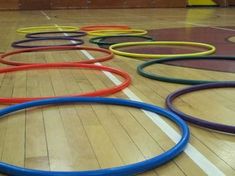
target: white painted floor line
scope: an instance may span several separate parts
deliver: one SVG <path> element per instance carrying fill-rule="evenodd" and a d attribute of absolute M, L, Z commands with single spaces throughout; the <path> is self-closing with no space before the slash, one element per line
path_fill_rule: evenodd
<path fill-rule="evenodd" d="M 225 174 L 210 161 L 194 147 L 194 146 L 189 143 L 184 151 L 195 163 L 196 164 L 209 176 L 225 176 Z M 181 135 L 176 131 L 158 115 L 157 114 L 146 111 L 142 110 L 146 115 L 148 117 L 174 142 L 177 143 L 181 137 Z M 132 100 L 143 102 L 137 95 L 128 88 L 127 88 L 123 90 L 123 91 L 128 98 Z M 119 85 L 121 82 L 118 78 L 111 73 L 109 72 L 103 71 L 103 72 L 115 85 Z M 87 58 L 91 60 L 95 58 L 89 53 L 85 50 L 81 50 L 81 51 Z M 94 64 L 98 65 L 102 65 L 103 64 L 97 63 Z M 56 23 L 55 26 L 59 26 Z M 67 36 L 67 33 L 63 35 Z M 73 42 L 75 41 L 70 41 Z"/>
<path fill-rule="evenodd" d="M 215 26 L 211 26 L 204 24 L 195 23 L 187 22 L 178 22 L 180 23 L 189 24 L 194 26 L 203 27 L 207 27 L 211 28 L 216 29 L 227 31 L 231 31 L 235 32 L 235 29 L 231 29 L 222 27 Z"/>
<path fill-rule="evenodd" d="M 225 174 L 218 168 L 212 163 L 202 154 L 193 146 L 189 143 L 188 145 L 184 151 L 206 174 L 210 176 L 225 176 Z M 168 124 L 158 115 L 157 114 L 142 110 L 164 133 L 173 141 L 176 143 L 180 140 L 181 137 L 179 133 L 177 132 Z M 129 88 L 127 88 L 123 90 L 123 91 L 128 98 L 132 100 L 143 102 L 140 98 L 133 93 Z M 104 72 L 104 73 L 113 83 L 117 85 L 121 83 L 114 75 L 108 72 Z M 89 59 L 94 59 L 94 57 L 90 55 L 87 51 L 83 50 L 81 52 Z M 97 65 L 101 65 L 100 63 L 96 63 Z"/>
<path fill-rule="evenodd" d="M 39 11 L 49 20 L 51 20 L 50 16 L 46 15 L 48 14 L 43 11 Z"/>

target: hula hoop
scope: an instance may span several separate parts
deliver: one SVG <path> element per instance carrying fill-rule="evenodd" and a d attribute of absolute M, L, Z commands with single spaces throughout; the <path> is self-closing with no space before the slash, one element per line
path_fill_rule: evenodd
<path fill-rule="evenodd" d="M 9 52 L 4 53 L 1 55 L 0 56 L 0 62 L 9 65 L 13 65 L 17 66 L 22 65 L 26 65 L 39 64 L 37 63 L 33 63 L 17 62 L 5 60 L 8 56 L 16 55 L 16 54 L 32 52 L 45 51 L 49 51 L 68 50 L 81 50 L 96 51 L 107 54 L 106 56 L 100 57 L 90 60 L 85 60 L 74 62 L 68 62 L 71 63 L 84 63 L 88 64 L 92 63 L 101 62 L 109 60 L 113 58 L 113 53 L 110 51 L 106 49 L 97 48 L 93 47 L 72 46 L 59 46 L 55 47 L 41 47 L 35 48 L 21 49 Z"/>
<path fill-rule="evenodd" d="M 34 48 L 39 47 L 56 46 L 72 46 L 81 45 L 85 42 L 83 40 L 74 38 L 62 37 L 52 37 L 50 38 L 36 38 L 21 40 L 13 42 L 11 46 L 15 48 Z M 56 41 L 60 40 L 65 41 L 73 41 L 75 42 L 71 42 L 68 44 L 51 45 L 22 45 L 20 44 L 27 43 L 28 43 L 36 41 L 51 41 L 49 40 L 53 41 L 56 40 Z"/>
<path fill-rule="evenodd" d="M 130 29 L 130 27 L 125 25 L 94 25 L 90 26 L 84 26 L 80 28 L 80 30 L 88 32 L 88 31 L 103 30 L 116 30 L 114 29 L 119 30 L 126 29 Z"/>
<path fill-rule="evenodd" d="M 195 42 L 191 42 L 175 41 L 156 41 L 152 42 L 128 42 L 115 44 L 110 46 L 109 49 L 115 54 L 128 57 L 143 58 L 155 59 L 158 58 L 168 57 L 187 56 L 195 56 L 208 55 L 214 53 L 215 51 L 216 50 L 214 46 L 208 44 Z M 144 45 L 169 45 L 188 46 L 193 46 L 202 47 L 208 49 L 207 51 L 193 53 L 179 54 L 144 54 L 134 53 L 119 51 L 116 48 L 131 46 L 141 46 Z"/>
<path fill-rule="evenodd" d="M 144 39 L 150 41 L 154 41 L 152 37 L 148 36 L 141 36 L 125 35 L 115 35 L 113 36 L 103 36 L 91 38 L 89 41 L 91 43 L 99 45 L 110 45 L 117 44 L 117 42 L 108 42 L 102 41 L 109 38 L 123 38 L 121 37 L 128 38 L 132 38 L 134 37 Z"/>
<path fill-rule="evenodd" d="M 144 68 L 154 64 L 158 64 L 163 63 L 170 61 L 174 61 L 183 60 L 187 61 L 188 60 L 195 60 L 193 59 L 202 60 L 209 59 L 214 60 L 212 59 L 229 60 L 234 60 L 235 62 L 235 57 L 225 56 L 201 56 L 199 57 L 189 57 L 169 58 L 165 58 L 149 61 L 139 65 L 137 68 L 137 71 L 140 75 L 150 79 L 166 82 L 171 83 L 185 84 L 192 85 L 208 83 L 225 82 L 223 81 L 217 81 L 199 80 L 185 79 L 168 77 L 159 75 L 145 71 Z"/>
<path fill-rule="evenodd" d="M 235 87 L 235 82 L 223 82 L 219 83 L 212 83 L 199 85 L 193 86 L 179 90 L 170 94 L 167 98 L 166 101 L 166 106 L 172 111 L 177 114 L 183 119 L 189 122 L 202 127 L 206 128 L 223 132 L 235 134 L 235 126 L 226 125 L 218 123 L 212 122 L 207 121 L 193 116 L 188 115 L 182 112 L 176 108 L 174 107 L 173 102 L 176 98 L 182 95 L 193 92 L 201 90 L 216 88 L 222 88 Z"/>
<path fill-rule="evenodd" d="M 120 84 L 116 86 L 95 91 L 78 94 L 55 96 L 56 97 L 62 97 L 67 96 L 71 97 L 78 96 L 103 96 L 112 94 L 122 90 L 123 89 L 130 85 L 131 81 L 131 77 L 127 73 L 117 69 L 109 67 L 99 65 L 91 64 L 75 64 L 71 63 L 71 64 L 60 63 L 58 64 L 40 64 L 34 65 L 16 66 L 0 69 L 0 74 L 3 73 L 19 71 L 24 70 L 28 70 L 44 68 L 77 68 L 92 69 L 106 71 L 116 74 L 124 78 L 124 81 Z M 34 97 L 28 98 L 22 97 L 12 98 L 8 98 L 0 97 L 0 103 L 10 104 L 13 103 L 18 103 L 35 100 L 41 99 L 52 98 L 51 96 L 47 96 L 45 97 Z"/>
<path fill-rule="evenodd" d="M 36 26 L 34 27 L 29 27 L 21 28 L 17 29 L 17 33 L 25 34 L 29 33 L 40 32 L 48 32 L 57 30 L 60 31 L 78 31 L 79 29 L 78 27 L 72 26 Z"/>
<path fill-rule="evenodd" d="M 147 31 L 146 30 L 134 29 L 123 29 L 121 30 L 97 30 L 88 32 L 88 35 L 95 36 L 103 36 L 118 35 L 126 35 L 141 36 L 147 34 Z"/>
<path fill-rule="evenodd" d="M 181 131 L 182 136 L 178 143 L 173 147 L 165 152 L 155 157 L 142 161 L 132 164 L 116 167 L 104 169 L 95 170 L 87 171 L 74 171 L 70 172 L 62 171 L 46 171 L 30 169 L 20 167 L 7 164 L 7 163 L 0 162 L 0 172 L 8 175 L 21 176 L 83 176 L 126 176 L 135 175 L 155 168 L 169 161 L 178 155 L 183 151 L 187 144 L 189 140 L 190 133 L 187 125 L 181 118 L 174 114 L 162 108 L 153 105 L 140 102 L 122 99 L 111 98 L 91 97 L 75 97 L 71 98 L 65 97 L 63 98 L 57 98 L 41 100 L 34 101 L 21 104 L 13 105 L 6 108 L 0 110 L 0 118 L 10 113 L 28 108 L 40 106 L 45 105 L 51 105 L 65 103 L 98 103 L 105 104 L 118 105 L 132 107 L 142 109 L 165 116 L 178 125 Z"/>
<path fill-rule="evenodd" d="M 39 32 L 26 34 L 26 38 L 46 38 L 48 39 L 56 37 L 60 37 L 64 38 L 65 37 L 73 38 L 85 36 L 88 34 L 86 32 L 76 31 L 53 31 L 51 32 Z M 65 36 L 50 36 L 44 37 L 39 35 L 46 35 L 48 34 L 68 34 Z"/>

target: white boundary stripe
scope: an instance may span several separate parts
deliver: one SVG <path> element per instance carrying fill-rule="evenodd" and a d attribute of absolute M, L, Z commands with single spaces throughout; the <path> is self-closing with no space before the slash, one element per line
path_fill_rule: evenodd
<path fill-rule="evenodd" d="M 225 176 L 225 174 L 210 161 L 193 146 L 189 143 L 184 151 L 208 176 Z M 176 143 L 180 140 L 181 136 L 177 131 L 176 131 L 168 124 L 158 115 L 157 114 L 142 110 L 164 133 L 173 141 Z M 127 88 L 123 90 L 123 91 L 128 98 L 132 100 L 143 102 L 140 98 L 133 93 L 129 88 Z M 109 72 L 103 71 L 103 72 L 113 83 L 117 85 L 121 83 L 121 81 L 111 73 Z M 95 58 L 89 53 L 85 50 L 81 50 L 81 51 L 87 58 L 91 60 Z M 98 65 L 102 65 L 103 64 L 97 63 L 94 64 Z M 59 26 L 56 23 L 55 26 Z M 67 36 L 66 32 L 64 35 Z M 70 41 L 73 42 L 75 41 Z"/>
<path fill-rule="evenodd" d="M 184 151 L 184 152 L 209 176 L 225 176 L 225 174 L 218 168 L 212 163 L 203 155 L 193 146 L 189 143 Z M 142 110 L 164 133 L 173 141 L 176 143 L 180 140 L 181 137 L 179 133 L 177 132 L 168 124 L 161 118 L 157 114 Z M 128 88 L 122 91 L 132 100 L 143 102 L 140 98 L 139 98 Z M 114 75 L 108 72 L 104 72 L 104 73 L 113 83 L 117 85 L 121 83 Z M 81 52 L 89 59 L 94 59 L 94 57 L 90 55 L 87 51 L 83 50 Z M 96 63 L 97 65 L 101 65 L 100 63 Z"/>
<path fill-rule="evenodd" d="M 178 22 L 180 23 L 189 24 L 195 26 L 203 27 L 207 27 L 215 29 L 223 30 L 227 31 L 231 31 L 235 32 L 235 29 L 223 28 L 224 27 L 211 26 L 203 24 L 196 23 L 186 22 Z"/>
<path fill-rule="evenodd" d="M 51 20 L 50 16 L 49 16 L 43 11 L 39 11 L 49 20 Z"/>

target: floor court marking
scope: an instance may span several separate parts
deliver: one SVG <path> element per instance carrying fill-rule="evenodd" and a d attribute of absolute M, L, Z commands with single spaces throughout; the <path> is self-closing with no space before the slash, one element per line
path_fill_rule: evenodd
<path fill-rule="evenodd" d="M 48 14 L 43 11 L 40 11 L 42 15 L 43 15 L 49 20 L 51 20 L 50 16 L 46 15 Z"/>
<path fill-rule="evenodd" d="M 218 168 L 192 145 L 189 143 L 184 151 L 195 163 L 196 164 L 209 176 L 225 176 L 225 174 Z M 180 134 L 176 131 L 168 124 L 158 115 L 157 114 L 142 110 L 146 115 L 148 117 L 167 135 L 170 139 L 176 143 L 178 142 L 180 138 Z M 122 90 L 129 99 L 137 101 L 144 102 L 128 88 L 127 88 L 123 90 Z M 117 77 L 110 73 L 105 71 L 101 71 L 116 85 L 117 85 L 121 82 Z M 91 60 L 95 58 L 90 54 L 90 53 L 85 50 L 81 50 L 81 51 L 87 58 Z M 103 64 L 97 63 L 94 64 L 98 65 L 102 65 Z M 48 16 L 43 10 L 42 13 L 43 11 L 46 15 L 47 16 Z M 55 24 L 53 25 L 57 26 L 59 25 Z M 66 32 L 64 35 L 67 36 Z M 73 42 L 75 41 L 70 41 Z"/>
<path fill-rule="evenodd" d="M 180 23 L 189 24 L 194 26 L 203 27 L 207 27 L 211 28 L 216 29 L 227 31 L 231 31 L 235 32 L 235 29 L 223 28 L 224 27 L 211 26 L 204 24 L 195 23 L 187 22 L 178 22 Z"/>

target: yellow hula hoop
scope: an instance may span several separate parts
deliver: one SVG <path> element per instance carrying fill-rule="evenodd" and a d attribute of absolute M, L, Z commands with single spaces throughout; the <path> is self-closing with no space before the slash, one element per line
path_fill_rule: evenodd
<path fill-rule="evenodd" d="M 79 29 L 78 27 L 72 26 L 36 26 L 34 27 L 29 27 L 21 28 L 17 29 L 17 32 L 23 34 L 38 32 L 43 32 L 56 31 L 54 30 L 59 31 L 78 31 Z"/>
<path fill-rule="evenodd" d="M 146 30 L 136 29 L 124 29 L 122 30 L 97 30 L 88 32 L 88 35 L 95 36 L 102 36 L 117 35 L 128 35 L 139 36 L 144 35 L 148 33 Z"/>
<path fill-rule="evenodd" d="M 216 48 L 212 45 L 204 43 L 193 42 L 175 41 L 154 41 L 152 42 L 128 42 L 115 44 L 110 46 L 109 48 L 114 54 L 129 57 L 133 57 L 141 59 L 142 58 L 148 58 L 152 59 L 168 57 L 173 57 L 196 56 L 209 55 L 215 52 L 216 50 Z M 142 54 L 125 52 L 117 50 L 117 48 L 131 46 L 139 46 L 142 45 L 170 45 L 189 46 L 193 46 L 209 49 L 206 51 L 198 52 L 194 53 L 178 54 Z"/>

